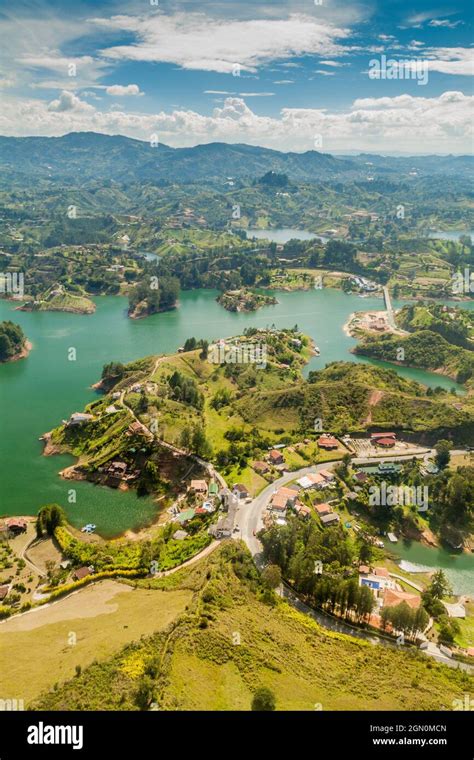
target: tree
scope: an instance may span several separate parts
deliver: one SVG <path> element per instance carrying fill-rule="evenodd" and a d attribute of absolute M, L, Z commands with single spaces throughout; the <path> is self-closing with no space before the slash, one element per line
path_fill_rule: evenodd
<path fill-rule="evenodd" d="M 36 522 L 36 532 L 38 537 L 42 537 L 45 531 L 49 535 L 53 535 L 56 528 L 66 521 L 66 516 L 62 507 L 57 504 L 49 504 L 51 505 L 46 505 L 39 510 Z"/>
<path fill-rule="evenodd" d="M 437 465 L 440 469 L 444 469 L 449 463 L 450 459 L 450 449 L 452 448 L 452 444 L 447 440 L 443 439 L 438 441 L 435 447 L 436 453 L 435 457 L 435 461 Z"/>
<path fill-rule="evenodd" d="M 191 438 L 191 449 L 195 454 L 204 459 L 209 459 L 212 455 L 212 449 L 211 445 L 207 439 L 204 430 L 202 426 L 196 425 L 193 430 Z"/>
<path fill-rule="evenodd" d="M 252 703 L 251 707 L 252 711 L 275 711 L 276 707 L 276 700 L 272 691 L 266 687 L 259 687 L 255 692 L 252 699 Z"/>
<path fill-rule="evenodd" d="M 272 589 L 277 588 L 281 583 L 282 578 L 281 574 L 281 570 L 279 566 L 274 564 L 266 566 L 262 572 L 261 577 L 263 583 L 267 586 Z"/>
<path fill-rule="evenodd" d="M 135 702 L 139 709 L 143 711 L 149 708 L 153 699 L 154 693 L 154 683 L 152 678 L 145 674 L 141 679 L 137 690 L 135 694 Z"/>
<path fill-rule="evenodd" d="M 435 599 L 441 600 L 442 598 L 451 594 L 452 590 L 450 585 L 443 571 L 440 569 L 435 572 L 431 578 L 431 582 L 427 590 L 431 595 Z"/>

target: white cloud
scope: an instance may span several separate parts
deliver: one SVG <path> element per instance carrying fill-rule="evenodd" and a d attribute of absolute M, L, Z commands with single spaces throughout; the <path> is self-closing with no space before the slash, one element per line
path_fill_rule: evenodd
<path fill-rule="evenodd" d="M 275 93 L 269 92 L 240 92 L 239 95 L 241 97 L 270 97 L 275 95 Z"/>
<path fill-rule="evenodd" d="M 76 113 L 91 113 L 95 110 L 93 106 L 82 101 L 71 91 L 64 90 L 61 93 L 59 98 L 50 102 L 48 106 L 48 111 L 60 113 L 72 111 Z"/>
<path fill-rule="evenodd" d="M 458 47 L 456 48 L 431 48 L 423 52 L 424 53 L 429 71 L 432 71 L 446 74 L 468 76 L 474 74 L 474 62 L 472 49 Z"/>
<path fill-rule="evenodd" d="M 433 27 L 437 27 L 453 29 L 455 28 L 463 22 L 459 20 L 457 21 L 450 21 L 447 19 L 432 19 L 428 24 L 428 26 Z"/>
<path fill-rule="evenodd" d="M 294 84 L 295 82 L 295 80 L 277 80 L 279 81 L 274 81 L 273 84 L 278 85 L 283 85 Z"/>
<path fill-rule="evenodd" d="M 350 64 L 337 61 L 329 60 L 321 60 L 319 64 L 324 65 L 330 67 L 340 67 L 347 66 Z"/>
<path fill-rule="evenodd" d="M 335 74 L 334 72 L 330 71 L 320 70 L 316 70 L 315 73 L 320 75 L 327 76 L 334 76 Z"/>
<path fill-rule="evenodd" d="M 236 62 L 246 71 L 255 72 L 260 66 L 270 62 L 307 54 L 326 55 L 339 55 L 344 51 L 339 42 L 349 36 L 349 30 L 336 27 L 315 17 L 301 14 L 292 14 L 286 19 L 269 19 L 240 20 L 212 18 L 202 13 L 178 13 L 167 16 L 160 14 L 141 16 L 115 16 L 109 19 L 93 19 L 99 28 L 126 32 L 134 36 L 135 42 L 106 48 L 101 52 L 107 60 L 125 60 L 172 63 L 187 69 L 214 71 L 222 73 L 231 73 Z"/>
<path fill-rule="evenodd" d="M 141 92 L 139 86 L 135 84 L 130 84 L 125 86 L 116 84 L 106 87 L 106 93 L 113 96 L 140 96 L 145 93 Z"/>
<path fill-rule="evenodd" d="M 472 137 L 472 109 L 474 98 L 453 90 L 433 98 L 408 96 L 356 99 L 350 109 L 334 112 L 321 108 L 298 109 L 284 108 L 277 117 L 257 115 L 241 97 L 229 97 L 209 115 L 182 109 L 154 114 L 132 113 L 121 110 L 101 111 L 82 101 L 73 93 L 66 91 L 49 105 L 40 100 L 18 100 L 5 96 L 0 117 L 0 133 L 10 135 L 60 135 L 72 131 L 95 131 L 110 134 L 123 134 L 147 141 L 156 132 L 161 141 L 178 147 L 218 141 L 241 142 L 284 150 L 312 150 L 315 134 L 323 135 L 323 148 L 325 152 L 355 150 L 378 152 L 391 151 L 449 153 L 470 152 Z"/>

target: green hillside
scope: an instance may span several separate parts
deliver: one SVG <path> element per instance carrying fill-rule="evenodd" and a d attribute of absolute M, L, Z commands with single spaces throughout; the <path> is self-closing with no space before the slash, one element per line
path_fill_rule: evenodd
<path fill-rule="evenodd" d="M 135 585 L 167 590 L 171 595 L 179 589 L 193 592 L 184 614 L 179 614 L 168 628 L 127 646 L 110 659 L 92 664 L 76 677 L 43 694 L 33 705 L 34 709 L 63 710 L 249 710 L 254 691 L 261 686 L 269 687 L 276 696 L 276 710 L 429 710 L 452 709 L 452 700 L 473 689 L 472 678 L 461 672 L 438 664 L 415 651 L 399 651 L 329 631 L 274 596 L 261 582 L 248 552 L 241 545 L 226 543 L 194 567 L 161 580 L 140 581 Z"/>

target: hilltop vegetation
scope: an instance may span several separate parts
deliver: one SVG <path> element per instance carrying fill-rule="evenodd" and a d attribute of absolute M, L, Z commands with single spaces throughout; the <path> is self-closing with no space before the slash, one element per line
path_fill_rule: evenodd
<path fill-rule="evenodd" d="M 179 590 L 193 593 L 185 612 L 177 615 L 168 628 L 128 645 L 115 656 L 92 664 L 74 678 L 45 693 L 30 706 L 34 709 L 65 710 L 249 710 L 256 690 L 268 687 L 275 696 L 277 710 L 375 710 L 402 709 L 425 710 L 452 709 L 452 700 L 470 689 L 471 679 L 466 674 L 437 664 L 415 651 L 402 651 L 372 644 L 329 631 L 277 599 L 260 578 L 246 549 L 236 543 L 225 543 L 211 555 L 191 568 L 164 579 L 138 581 L 135 585 L 174 595 Z"/>

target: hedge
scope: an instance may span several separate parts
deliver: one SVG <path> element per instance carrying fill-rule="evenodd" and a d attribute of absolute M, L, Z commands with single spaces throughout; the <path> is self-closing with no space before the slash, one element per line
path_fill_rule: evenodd
<path fill-rule="evenodd" d="M 92 582 L 99 580 L 116 577 L 133 578 L 149 575 L 149 569 L 141 568 L 142 569 L 130 570 L 117 569 L 115 570 L 103 571 L 98 573 L 92 574 L 75 582 L 65 585 L 53 590 L 47 599 L 41 600 L 40 604 L 45 604 L 84 586 Z"/>

